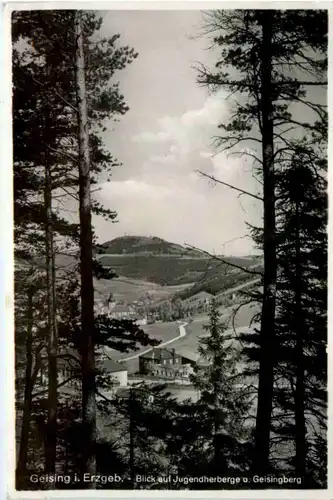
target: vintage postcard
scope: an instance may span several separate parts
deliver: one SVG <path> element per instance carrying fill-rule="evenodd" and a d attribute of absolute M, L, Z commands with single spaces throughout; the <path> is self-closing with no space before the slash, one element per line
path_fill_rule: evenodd
<path fill-rule="evenodd" d="M 121 5 L 75 9 L 68 4 L 51 7 L 12 5 L 10 14 L 13 166 L 14 308 L 15 416 L 12 457 L 13 498 L 67 496 L 115 497 L 188 496 L 235 498 L 328 498 L 327 452 L 327 275 L 328 7 L 304 3 L 291 9 L 277 4 L 195 6 Z"/>

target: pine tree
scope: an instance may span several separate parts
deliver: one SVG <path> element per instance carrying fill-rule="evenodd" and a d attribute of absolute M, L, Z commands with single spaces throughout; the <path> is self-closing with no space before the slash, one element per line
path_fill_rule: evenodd
<path fill-rule="evenodd" d="M 316 447 L 316 441 L 324 438 L 326 431 L 326 396 L 327 374 L 326 346 L 327 340 L 326 314 L 327 306 L 326 298 L 327 276 L 327 237 L 326 233 L 327 215 L 326 184 L 325 176 L 326 160 L 320 155 L 318 144 L 325 139 L 316 134 L 316 152 L 310 145 L 310 139 L 295 145 L 295 152 L 277 179 L 279 247 L 278 259 L 280 271 L 278 295 L 278 307 L 277 326 L 280 345 L 276 375 L 277 382 L 276 397 L 278 408 L 276 416 L 275 430 L 282 440 L 294 450 L 286 464 L 295 468 L 295 474 L 303 479 L 303 484 L 309 486 L 316 484 L 318 473 L 312 457 Z M 291 410 L 295 414 L 291 421 L 285 417 Z"/>
<path fill-rule="evenodd" d="M 253 345 L 248 351 L 251 358 L 259 363 L 258 374 L 258 399 L 255 446 L 253 457 L 253 471 L 265 475 L 270 469 L 269 461 L 274 385 L 274 373 L 273 368 L 276 363 L 277 341 L 275 333 L 277 275 L 276 209 L 275 174 L 294 148 L 290 141 L 293 134 L 301 134 L 305 131 L 315 131 L 324 107 L 307 99 L 307 88 L 326 84 L 325 74 L 327 63 L 327 14 L 323 11 L 261 11 L 245 10 L 240 11 L 215 11 L 209 15 L 206 29 L 215 45 L 222 48 L 221 55 L 212 72 L 203 67 L 199 71 L 199 82 L 215 89 L 223 86 L 239 97 L 229 123 L 220 125 L 221 134 L 217 139 L 217 146 L 223 151 L 230 150 L 234 153 L 240 148 L 239 153 L 254 160 L 253 172 L 261 177 L 263 188 L 263 196 L 244 191 L 219 179 L 217 181 L 263 202 L 263 227 L 253 231 L 253 235 L 264 252 L 263 293 L 262 297 L 261 328 L 259 334 L 248 336 L 248 342 Z M 291 109 L 293 103 L 301 104 L 315 113 L 313 120 L 308 122 L 297 119 Z M 242 144 L 252 147 L 250 151 L 243 151 Z M 233 68 L 232 72 L 225 72 L 225 68 Z"/>
<path fill-rule="evenodd" d="M 13 33 L 15 41 L 22 37 L 30 46 L 26 50 L 14 50 L 14 79 L 15 199 L 15 222 L 17 234 L 17 257 L 32 258 L 40 265 L 41 257 L 45 252 L 43 228 L 48 227 L 48 268 L 50 305 L 54 300 L 55 267 L 54 263 L 55 253 L 77 245 L 78 241 L 78 225 L 69 223 L 59 216 L 57 208 L 52 205 L 52 197 L 58 200 L 67 196 L 76 198 L 78 187 L 78 176 L 75 172 L 78 160 L 77 112 L 75 86 L 75 59 L 74 12 L 68 11 L 31 12 L 16 12 L 13 18 Z M 96 183 L 96 176 L 103 170 L 108 170 L 118 162 L 104 148 L 98 133 L 104 127 L 103 120 L 113 115 L 126 113 L 127 109 L 117 84 L 108 86 L 109 80 L 117 70 L 125 67 L 136 55 L 133 50 L 126 47 L 115 48 L 118 36 L 89 45 L 88 40 L 100 26 L 102 20 L 94 14 L 84 13 L 85 51 L 88 78 L 87 84 L 89 111 L 89 152 L 91 156 L 91 182 Z M 116 214 L 93 200 L 91 211 L 112 221 Z M 56 371 L 53 363 L 48 382 L 56 389 Z M 56 248 L 52 250 L 53 231 L 61 236 Z M 47 202 L 44 207 L 40 201 L 44 185 Z M 94 265 L 93 271 L 102 276 L 102 267 Z M 55 307 L 50 313 L 50 321 L 54 325 Z M 47 468 L 54 467 L 54 452 Z M 49 443 L 46 450 L 51 453 L 52 448 Z M 48 161 L 48 168 L 44 168 L 46 156 Z M 51 425 L 47 434 L 51 437 Z M 50 119 L 46 127 L 46 116 Z M 65 280 L 62 273 L 60 280 Z M 55 424 L 54 411 L 52 419 Z"/>
<path fill-rule="evenodd" d="M 242 381 L 241 373 L 242 367 L 242 361 L 239 346 L 225 324 L 220 321 L 220 315 L 216 303 L 212 300 L 209 316 L 210 320 L 204 329 L 209 332 L 207 336 L 199 340 L 198 352 L 205 364 L 203 368 L 199 365 L 195 369 L 195 373 L 192 377 L 192 382 L 200 395 L 197 405 L 201 415 L 208 442 L 205 446 L 206 466 L 213 474 L 221 476 L 230 474 L 243 472 L 241 455 L 243 447 L 249 437 L 245 424 L 249 416 L 250 404 L 248 389 Z"/>
<path fill-rule="evenodd" d="M 36 384 L 41 362 L 41 356 L 45 347 L 44 336 L 36 328 L 39 322 L 43 319 L 36 307 L 41 299 L 40 289 L 41 281 L 40 277 L 35 269 L 29 266 L 27 269 L 16 270 L 15 311 L 16 371 L 16 397 L 17 401 L 23 401 L 23 407 L 19 404 L 16 405 L 16 411 L 21 417 L 21 422 L 19 435 L 17 469 L 17 475 L 18 485 L 24 484 L 27 476 L 29 437 L 31 422 L 31 416 L 33 404 L 33 394 Z"/>

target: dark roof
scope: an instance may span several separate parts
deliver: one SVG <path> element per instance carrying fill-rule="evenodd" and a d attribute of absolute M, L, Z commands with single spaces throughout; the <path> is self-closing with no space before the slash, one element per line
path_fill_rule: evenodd
<path fill-rule="evenodd" d="M 104 369 L 109 373 L 114 373 L 122 371 L 127 371 L 127 370 L 126 366 L 111 359 L 104 359 L 102 362 Z"/>
<path fill-rule="evenodd" d="M 198 355 L 195 354 L 192 349 L 185 347 L 181 347 L 181 346 L 177 348 L 177 355 L 188 360 L 192 362 L 196 362 L 198 358 Z"/>
<path fill-rule="evenodd" d="M 59 349 L 57 363 L 57 367 L 61 369 L 62 368 L 69 368 L 75 371 L 80 369 L 80 354 L 74 349 L 70 347 L 66 346 L 67 347 L 60 347 Z"/>
<path fill-rule="evenodd" d="M 173 358 L 174 354 L 173 350 L 169 350 L 164 348 L 154 348 L 140 356 L 141 358 L 152 359 L 169 359 Z M 177 355 L 176 352 L 175 355 Z"/>

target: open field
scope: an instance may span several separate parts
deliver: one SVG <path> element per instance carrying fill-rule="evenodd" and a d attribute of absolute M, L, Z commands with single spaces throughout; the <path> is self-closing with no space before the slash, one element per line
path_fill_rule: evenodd
<path fill-rule="evenodd" d="M 152 338 L 154 338 L 163 342 L 167 341 L 178 336 L 179 334 L 179 324 L 175 322 L 171 322 L 167 323 L 156 323 L 151 325 L 147 325 L 143 327 L 144 331 Z"/>
<path fill-rule="evenodd" d="M 225 281 L 227 274 L 234 274 L 235 270 L 232 266 L 222 263 L 217 258 L 204 256 L 172 255 L 165 254 L 157 255 L 150 253 L 144 254 L 104 254 L 98 256 L 100 262 L 106 267 L 113 269 L 118 275 L 125 276 L 131 279 L 142 279 L 162 285 L 178 285 L 187 284 L 203 280 L 218 280 L 217 287 L 219 284 L 219 280 Z M 249 259 L 233 257 L 225 257 L 225 261 L 237 266 L 246 267 L 253 265 L 253 261 Z"/>
<path fill-rule="evenodd" d="M 94 286 L 95 288 L 95 295 L 96 299 L 107 298 L 111 292 L 116 301 L 122 301 L 131 302 L 142 299 L 146 299 L 148 293 L 151 301 L 156 302 L 160 300 L 164 300 L 181 290 L 188 285 L 164 286 L 152 282 L 122 277 L 109 280 L 104 279 L 100 280 L 95 280 Z"/>
<path fill-rule="evenodd" d="M 183 338 L 179 339 L 172 343 L 172 347 L 181 351 L 185 357 L 187 352 L 189 357 L 197 357 L 198 342 L 200 337 L 201 337 L 207 333 L 203 326 L 208 324 L 209 320 L 207 316 L 203 316 L 199 318 L 194 318 L 193 322 L 188 324 L 186 328 L 187 335 Z M 253 317 L 257 310 L 247 305 L 240 309 L 238 313 L 236 314 L 234 324 L 235 328 L 248 328 Z M 228 328 L 233 328 L 231 317 L 233 308 L 229 308 L 225 317 L 221 317 L 226 320 Z"/>

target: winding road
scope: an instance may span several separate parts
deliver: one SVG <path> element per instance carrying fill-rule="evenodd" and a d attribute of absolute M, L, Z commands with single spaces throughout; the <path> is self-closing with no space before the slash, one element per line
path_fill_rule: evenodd
<path fill-rule="evenodd" d="M 161 348 L 166 346 L 186 336 L 186 332 L 185 327 L 188 323 L 184 322 L 184 323 L 179 324 L 178 329 L 179 327 L 179 334 L 177 337 L 173 338 L 161 343 L 157 346 L 157 348 Z M 119 362 L 124 362 L 132 360 L 137 358 L 151 351 L 153 347 L 149 347 L 148 349 L 142 352 L 137 353 L 126 358 L 122 358 Z"/>

